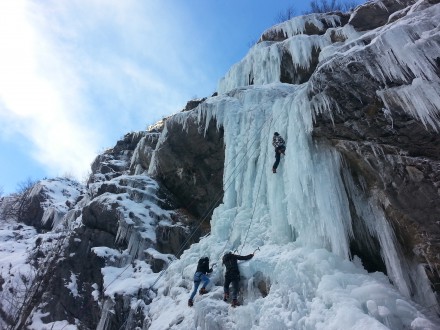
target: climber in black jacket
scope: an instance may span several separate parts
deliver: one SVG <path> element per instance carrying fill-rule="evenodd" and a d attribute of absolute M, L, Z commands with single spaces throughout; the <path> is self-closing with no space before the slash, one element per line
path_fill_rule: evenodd
<path fill-rule="evenodd" d="M 199 259 L 196 271 L 194 275 L 194 288 L 188 301 L 188 306 L 192 307 L 193 305 L 193 300 L 199 286 L 201 281 L 203 281 L 203 283 L 202 287 L 199 291 L 199 294 L 203 295 L 203 294 L 207 293 L 206 287 L 209 283 L 210 281 L 208 277 L 205 274 L 210 273 L 214 270 L 211 268 L 213 267 L 209 268 L 209 259 L 208 257 L 204 257 L 200 259 Z"/>
<path fill-rule="evenodd" d="M 280 158 L 281 154 L 285 155 L 285 152 L 286 148 L 284 139 L 282 138 L 278 132 L 275 132 L 273 137 L 272 144 L 275 148 L 275 162 L 273 165 L 273 173 L 275 173 L 280 161 Z"/>
<path fill-rule="evenodd" d="M 224 301 L 227 301 L 229 298 L 229 286 L 232 282 L 233 291 L 232 292 L 232 307 L 238 306 L 239 304 L 237 299 L 238 293 L 239 288 L 240 274 L 237 262 L 237 260 L 248 260 L 252 258 L 255 254 L 251 254 L 244 256 L 236 255 L 229 251 L 227 251 L 223 257 L 223 264 L 226 268 L 225 276 L 224 289 Z"/>

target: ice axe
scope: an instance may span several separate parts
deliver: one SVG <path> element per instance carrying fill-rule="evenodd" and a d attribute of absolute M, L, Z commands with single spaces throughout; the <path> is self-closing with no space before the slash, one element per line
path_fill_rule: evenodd
<path fill-rule="evenodd" d="M 256 251 L 260 251 L 260 248 L 258 246 L 257 249 L 254 250 L 253 254 L 257 253 L 256 252 Z"/>

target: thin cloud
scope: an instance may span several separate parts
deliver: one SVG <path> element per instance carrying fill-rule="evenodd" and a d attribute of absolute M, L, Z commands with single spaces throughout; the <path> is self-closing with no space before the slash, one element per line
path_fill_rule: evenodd
<path fill-rule="evenodd" d="M 81 130 L 81 123 L 76 122 L 72 115 L 74 102 L 70 99 L 75 99 L 76 91 L 68 88 L 66 81 L 48 79 L 52 77 L 42 72 L 38 62 L 39 58 L 51 54 L 50 48 L 46 43 L 35 31 L 29 20 L 27 13 L 29 6 L 25 1 L 1 2 L 0 10 L 3 14 L 1 19 L 0 36 L 2 43 L 2 48 L 0 63 L 0 98 L 3 105 L 0 110 L 0 116 L 8 125 L 8 131 L 21 134 L 34 144 L 28 147 L 35 159 L 46 166 L 49 172 L 59 171 L 80 175 L 89 164 L 93 157 L 95 147 L 90 143 L 92 136 L 86 132 L 82 134 L 78 134 Z M 65 69 L 61 63 L 54 61 L 54 67 Z M 48 57 L 53 60 L 53 56 Z"/>
<path fill-rule="evenodd" d="M 45 166 L 50 174 L 70 173 L 80 177 L 87 171 L 94 156 L 104 143 L 111 144 L 115 142 L 115 134 L 121 135 L 130 129 L 139 129 L 139 122 L 144 127 L 151 122 L 178 110 L 188 98 L 189 77 L 185 65 L 193 55 L 189 46 L 182 43 L 184 32 L 178 15 L 167 5 L 141 1 L 35 1 L 15 0 L 0 3 L 0 39 L 3 43 L 0 58 L 0 117 L 8 126 L 8 132 L 19 133 L 31 141 L 30 152 L 36 160 Z M 1 137 L 6 138 L 7 132 L 2 129 Z M 173 82 L 181 88 L 169 88 Z"/>

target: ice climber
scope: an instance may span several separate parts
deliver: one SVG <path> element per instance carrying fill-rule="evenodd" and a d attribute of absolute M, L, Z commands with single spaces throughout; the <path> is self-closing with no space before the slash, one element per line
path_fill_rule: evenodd
<path fill-rule="evenodd" d="M 236 255 L 229 251 L 227 251 L 223 257 L 223 264 L 226 268 L 224 286 L 224 302 L 228 301 L 229 297 L 229 286 L 232 282 L 232 302 L 231 304 L 233 308 L 239 305 L 237 298 L 239 289 L 240 274 L 237 262 L 237 260 L 248 260 L 252 258 L 255 254 L 251 254 L 244 256 Z"/>
<path fill-rule="evenodd" d="M 273 165 L 273 173 L 275 173 L 280 161 L 280 158 L 281 154 L 285 155 L 285 152 L 286 148 L 284 139 L 282 138 L 278 132 L 275 132 L 273 136 L 272 144 L 275 148 L 275 162 Z"/>
<path fill-rule="evenodd" d="M 200 259 L 199 259 L 196 271 L 194 275 L 194 288 L 188 301 L 188 306 L 192 307 L 193 305 L 193 300 L 196 294 L 198 288 L 201 282 L 203 282 L 202 288 L 199 290 L 199 294 L 203 295 L 203 294 L 207 293 L 206 287 L 209 283 L 210 281 L 207 275 L 205 274 L 210 273 L 214 270 L 211 268 L 213 267 L 209 268 L 209 259 L 208 257 L 204 257 Z"/>

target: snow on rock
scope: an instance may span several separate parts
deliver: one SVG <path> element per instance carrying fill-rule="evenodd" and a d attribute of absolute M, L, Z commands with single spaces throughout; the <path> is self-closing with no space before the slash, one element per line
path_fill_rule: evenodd
<path fill-rule="evenodd" d="M 348 26 L 341 27 L 341 17 L 337 15 L 310 14 L 312 15 L 296 17 L 291 20 L 275 26 L 264 33 L 260 42 L 253 46 L 245 58 L 233 66 L 219 83 L 218 88 L 219 93 L 225 93 L 235 88 L 251 85 L 262 85 L 277 82 L 300 84 L 307 81 L 317 66 L 319 53 L 336 42 L 354 39 L 361 35 Z M 276 38 L 274 43 L 268 36 L 281 34 L 283 34 L 283 38 Z M 311 25 L 315 28 L 310 30 Z"/>
<path fill-rule="evenodd" d="M 67 214 L 69 210 L 73 208 L 81 195 L 85 193 L 85 187 L 75 181 L 65 178 L 58 178 L 54 179 L 47 179 L 40 181 L 31 193 L 31 198 L 33 194 L 41 194 L 41 188 L 46 199 L 41 204 L 44 210 L 41 222 L 45 227 L 50 223 L 52 228 L 56 229 L 61 223 L 62 218 Z"/>
<path fill-rule="evenodd" d="M 359 38 L 333 48 L 333 55 L 327 57 L 318 68 L 311 86 L 311 90 L 318 88 L 326 90 L 324 86 L 318 87 L 319 79 L 328 76 L 320 73 L 328 72 L 337 77 L 342 68 L 347 68 L 353 74 L 363 73 L 364 69 L 377 83 L 377 94 L 388 109 L 402 110 L 423 123 L 427 129 L 433 129 L 438 131 L 440 115 L 440 97 L 438 91 L 440 80 L 438 73 L 438 55 L 440 51 L 440 31 L 436 22 L 440 20 L 440 5 L 435 5 L 426 9 L 409 14 L 394 23 L 366 33 Z M 324 102 L 326 97 L 325 92 L 315 95 L 314 105 L 315 111 L 335 111 L 340 107 L 333 102 Z M 346 85 L 346 92 L 351 92 L 361 98 L 358 86 Z M 367 88 L 368 80 L 365 85 Z"/>
<path fill-rule="evenodd" d="M 172 212 L 164 210 L 159 206 L 160 200 L 157 196 L 158 184 L 153 180 L 146 176 L 133 176 L 123 175 L 108 181 L 90 184 L 90 191 L 97 195 L 91 202 L 88 207 L 91 209 L 90 214 L 85 220 L 88 225 L 93 227 L 102 228 L 116 234 L 116 243 L 127 242 L 130 258 L 142 258 L 146 248 L 157 242 L 156 235 L 156 226 L 159 221 L 171 219 Z M 98 217 L 96 210 L 102 210 L 102 216 Z M 113 218 L 113 222 L 108 221 L 111 216 Z"/>
<path fill-rule="evenodd" d="M 13 224 L 1 219 L 0 224 L 0 296 L 2 316 L 0 318 L 0 328 L 6 327 L 4 316 L 16 317 L 16 313 L 23 302 L 25 298 L 27 289 L 31 286 L 37 270 L 29 263 L 28 258 L 33 252 L 38 235 L 35 228 L 29 226 Z"/>
<path fill-rule="evenodd" d="M 277 41 L 284 40 L 296 35 L 301 34 L 313 35 L 314 34 L 324 34 L 328 28 L 346 25 L 349 15 L 341 13 L 336 13 L 334 14 L 313 14 L 295 17 L 289 20 L 276 25 L 265 31 L 260 38 L 259 42 L 266 41 Z"/>
<path fill-rule="evenodd" d="M 132 157 L 130 161 L 130 168 L 131 174 L 139 175 L 147 171 L 149 166 L 154 148 L 156 147 L 157 141 L 159 137 L 159 133 L 150 133 L 145 136 L 141 138 L 134 151 Z"/>
<path fill-rule="evenodd" d="M 69 322 L 65 321 L 61 321 L 51 322 L 47 323 L 42 320 L 46 315 L 47 317 L 49 313 L 42 313 L 42 312 L 38 310 L 36 311 L 35 311 L 32 317 L 31 323 L 26 327 L 30 330 L 65 330 L 78 330 L 78 329 L 77 325 L 73 324 L 69 324 Z"/>
<path fill-rule="evenodd" d="M 77 278 L 77 276 L 73 273 L 71 273 L 70 282 L 66 284 L 66 288 L 68 288 L 73 296 L 75 297 L 78 296 Z"/>
<path fill-rule="evenodd" d="M 18 199 L 19 195 L 6 196 L 0 205 L 0 295 L 1 307 L 0 327 L 5 327 L 11 320 L 16 321 L 20 315 L 17 313 L 29 297 L 36 280 L 40 279 L 45 270 L 41 265 L 46 263 L 49 255 L 57 245 L 65 236 L 66 229 L 73 228 L 69 216 L 65 218 L 76 206 L 84 193 L 84 187 L 75 181 L 65 178 L 43 179 L 23 195 L 22 200 L 24 207 L 22 220 L 36 226 L 34 227 L 18 223 L 11 219 L 2 217 L 9 215 L 9 212 L 3 213 L 4 208 L 8 208 L 13 199 Z M 51 229 L 52 231 L 41 233 L 41 229 Z"/>

